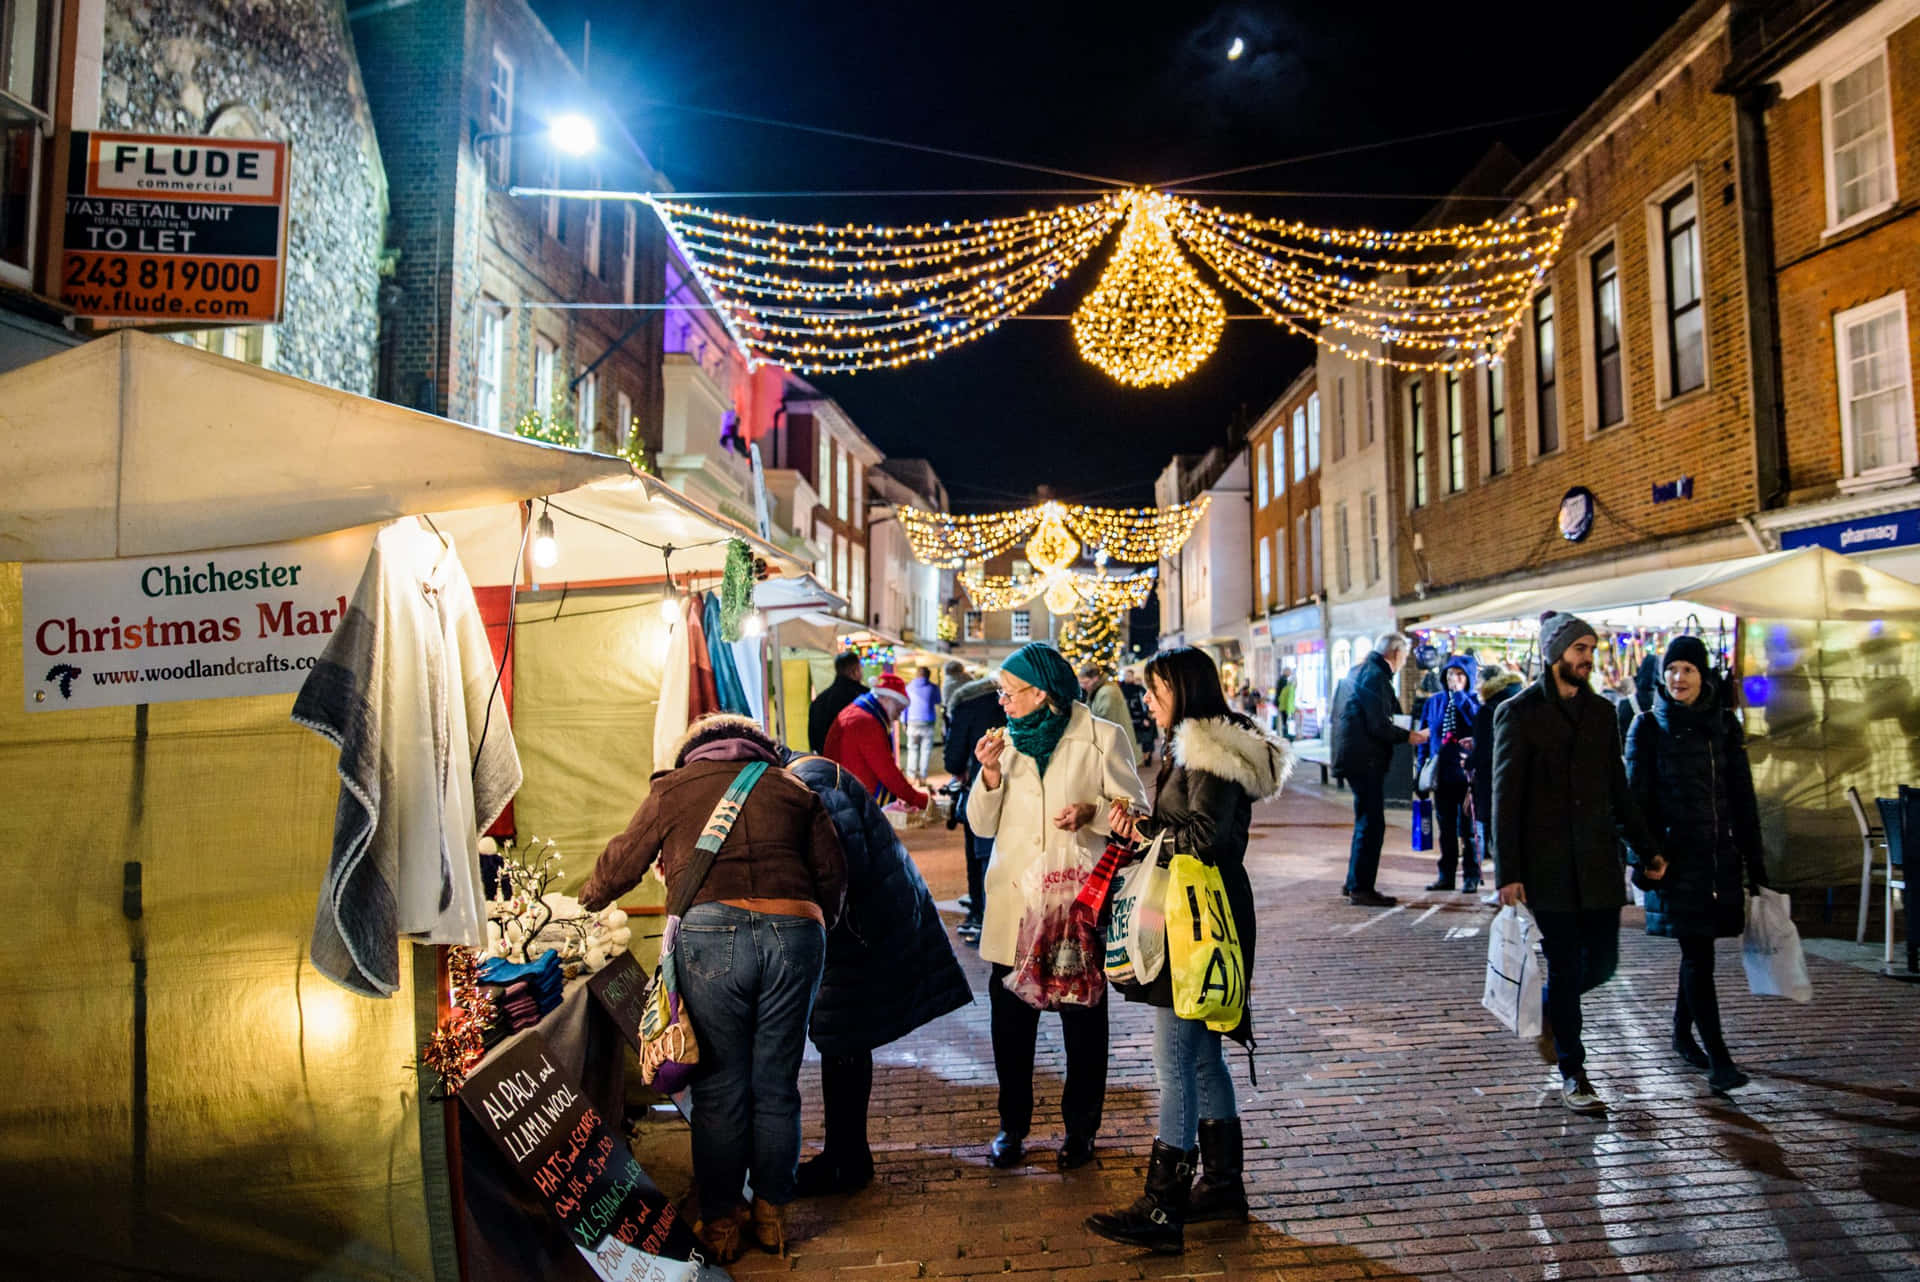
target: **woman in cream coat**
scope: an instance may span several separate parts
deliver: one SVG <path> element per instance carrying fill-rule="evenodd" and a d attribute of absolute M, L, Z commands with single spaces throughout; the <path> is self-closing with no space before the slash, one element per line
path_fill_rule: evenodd
<path fill-rule="evenodd" d="M 988 1151 L 992 1165 L 1004 1169 L 1021 1164 L 1033 1106 L 1033 1064 L 1039 1012 L 1006 988 L 1004 981 L 1016 961 L 1017 936 L 1027 906 L 1026 883 L 1043 856 L 1064 854 L 1084 872 L 1090 872 L 1105 850 L 1110 804 L 1119 800 L 1141 814 L 1149 809 L 1127 740 L 1131 729 L 1097 718 L 1075 699 L 1080 687 L 1071 666 L 1053 647 L 1034 641 L 1013 654 L 995 676 L 1009 721 L 1005 738 L 991 733 L 975 749 L 983 770 L 968 799 L 968 819 L 975 832 L 995 842 L 986 880 L 986 903 L 979 952 L 993 966 L 989 983 L 992 1040 L 999 1088 L 1000 1131 Z M 1063 1171 L 1091 1161 L 1103 1106 L 1108 1054 L 1108 1013 L 1105 1001 L 1091 1007 L 1063 1007 L 1060 1011 L 1067 1064 L 1062 1106 L 1066 1137 L 1057 1159 Z"/>

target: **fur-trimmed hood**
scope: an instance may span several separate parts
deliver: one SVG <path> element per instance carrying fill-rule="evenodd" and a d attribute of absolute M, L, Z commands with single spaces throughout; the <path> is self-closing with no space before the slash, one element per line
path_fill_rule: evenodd
<path fill-rule="evenodd" d="M 949 706 L 954 706 L 972 699 L 985 696 L 997 696 L 999 686 L 990 675 L 967 680 L 956 688 L 950 697 Z"/>
<path fill-rule="evenodd" d="M 1182 721 L 1173 734 L 1173 761 L 1183 769 L 1203 771 L 1239 785 L 1255 800 L 1268 800 L 1278 795 L 1294 767 L 1293 755 L 1285 740 L 1241 717 L 1191 718 Z"/>
<path fill-rule="evenodd" d="M 1523 684 L 1523 680 L 1519 673 L 1511 670 L 1503 669 L 1486 675 L 1480 682 L 1478 694 L 1483 704 L 1489 701 L 1495 694 L 1516 688 Z"/>
<path fill-rule="evenodd" d="M 704 746 L 726 740 L 741 741 L 736 750 L 724 754 L 723 759 L 764 760 L 775 765 L 783 764 L 784 751 L 754 719 L 736 714 L 715 713 L 703 716 L 693 722 L 675 745 L 671 761 L 672 768 L 684 767 L 690 753 Z M 657 767 L 656 773 L 666 770 L 668 766 Z"/>

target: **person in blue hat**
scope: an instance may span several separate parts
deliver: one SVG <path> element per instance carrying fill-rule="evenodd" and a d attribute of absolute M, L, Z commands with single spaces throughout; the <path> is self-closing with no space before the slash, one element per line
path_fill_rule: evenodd
<path fill-rule="evenodd" d="M 1043 863 L 1060 859 L 1089 873 L 1105 851 L 1112 802 L 1123 801 L 1131 813 L 1146 814 L 1149 808 L 1123 727 L 1095 717 L 1077 698 L 1081 690 L 1073 667 L 1052 645 L 1033 641 L 1012 654 L 995 675 L 1008 726 L 983 736 L 975 749 L 981 770 L 968 798 L 968 821 L 977 833 L 995 843 L 986 878 L 986 905 L 978 951 L 993 966 L 989 983 L 991 1032 L 999 1091 L 1000 1130 L 988 1150 L 991 1164 L 1005 1170 L 1023 1162 L 1033 1107 L 1033 1062 L 1040 1012 L 1009 990 L 1004 982 L 1015 964 L 1019 929 L 1031 898 L 1030 882 Z M 1108 1008 L 1100 1004 L 1060 1008 L 1067 1063 L 1062 1105 L 1066 1136 L 1057 1161 L 1063 1171 L 1090 1163 L 1103 1109 L 1108 1056 Z"/>

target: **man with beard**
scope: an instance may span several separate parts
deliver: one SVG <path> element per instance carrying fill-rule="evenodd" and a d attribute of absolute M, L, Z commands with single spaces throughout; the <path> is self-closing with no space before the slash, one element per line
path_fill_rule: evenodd
<path fill-rule="evenodd" d="M 1548 665 L 1539 681 L 1505 701 L 1494 717 L 1492 831 L 1501 905 L 1526 903 L 1540 927 L 1547 968 L 1544 1002 L 1567 1109 L 1584 1114 L 1605 1109 L 1587 1078 L 1583 1043 L 1580 996 L 1610 979 L 1617 966 L 1620 912 L 1626 901 L 1620 842 L 1628 842 L 1649 881 L 1663 877 L 1666 865 L 1626 781 L 1613 709 L 1590 685 L 1597 631 L 1583 620 L 1563 612 L 1544 617 L 1539 638 Z"/>

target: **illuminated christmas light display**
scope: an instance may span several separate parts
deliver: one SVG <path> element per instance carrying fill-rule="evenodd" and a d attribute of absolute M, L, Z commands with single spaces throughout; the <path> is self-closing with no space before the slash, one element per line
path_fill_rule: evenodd
<path fill-rule="evenodd" d="M 1183 246 L 1267 318 L 1348 357 L 1415 370 L 1457 369 L 1498 359 L 1557 254 L 1573 207 L 1571 201 L 1480 223 L 1399 232 L 1328 228 L 1225 211 L 1176 194 L 1135 188 L 1081 204 L 1004 218 L 898 226 L 802 224 L 746 218 L 658 197 L 647 198 L 715 302 L 750 364 L 775 363 L 804 374 L 898 368 L 980 337 L 1027 310 L 1063 280 L 1119 226 L 1119 243 L 1094 287 L 1071 317 L 1081 355 L 1124 384 L 1166 386 L 1192 373 L 1216 347 L 1228 316 L 1223 301 L 1182 253 Z"/>
<path fill-rule="evenodd" d="M 1094 557 L 1139 564 L 1155 562 L 1178 551 L 1211 501 L 1205 494 L 1193 502 L 1166 508 L 1118 509 L 1049 502 L 1014 511 L 977 515 L 957 515 L 902 506 L 897 513 L 918 561 L 939 568 L 955 568 L 993 556 L 1040 527 L 1026 545 L 1027 559 L 1036 569 L 1063 568 L 1078 559 L 1083 546 L 1093 549 Z"/>

